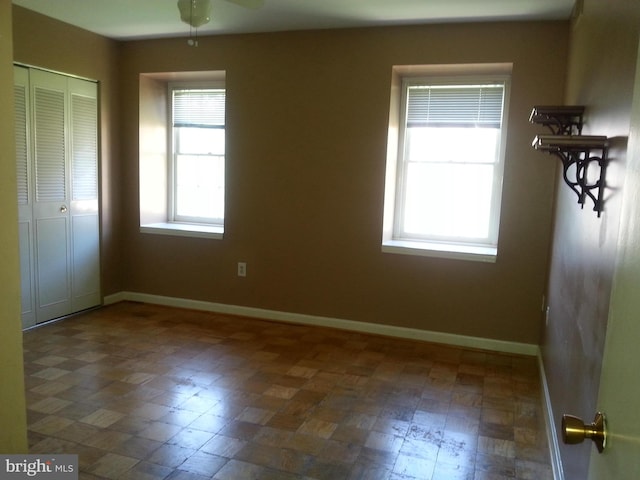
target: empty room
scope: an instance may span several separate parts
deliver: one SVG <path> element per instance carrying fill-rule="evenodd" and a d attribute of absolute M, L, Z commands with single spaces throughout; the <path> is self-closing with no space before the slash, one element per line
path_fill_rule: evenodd
<path fill-rule="evenodd" d="M 640 421 L 633 410 L 640 398 L 636 377 L 640 268 L 639 229 L 640 135 L 640 5 L 627 0 L 400 0 L 396 1 L 206 0 L 55 0 L 0 0 L 0 108 L 5 118 L 0 134 L 2 214 L 0 288 L 0 457 L 0 476 L 22 458 L 75 458 L 70 479 L 430 479 L 625 479 L 640 476 L 640 459 L 634 453 L 640 434 Z"/>

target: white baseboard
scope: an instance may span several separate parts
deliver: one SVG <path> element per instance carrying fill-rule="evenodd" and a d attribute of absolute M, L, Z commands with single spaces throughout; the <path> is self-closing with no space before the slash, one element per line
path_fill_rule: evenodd
<path fill-rule="evenodd" d="M 251 307 L 224 304 L 132 292 L 119 292 L 104 298 L 104 304 L 108 305 L 122 301 L 133 301 L 219 313 L 251 317 L 261 319 L 308 325 L 312 325 L 366 333 L 438 343 L 515 354 L 537 356 L 539 349 L 537 345 L 460 335 L 402 327 L 311 315 L 269 310 Z"/>
<path fill-rule="evenodd" d="M 560 454 L 558 438 L 554 426 L 555 422 L 545 370 L 540 351 L 537 354 L 543 396 L 542 401 L 544 415 L 547 434 L 547 441 L 550 451 L 550 457 L 554 480 L 565 480 Z"/>

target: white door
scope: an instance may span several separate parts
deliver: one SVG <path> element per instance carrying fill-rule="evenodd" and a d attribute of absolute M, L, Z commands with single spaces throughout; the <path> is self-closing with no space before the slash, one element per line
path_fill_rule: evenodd
<path fill-rule="evenodd" d="M 100 304 L 100 241 L 98 199 L 98 146 L 97 85 L 92 82 L 30 68 L 15 67 L 16 160 L 18 187 L 22 310 L 23 328 L 86 309 Z"/>
<path fill-rule="evenodd" d="M 637 68 L 627 160 L 628 165 L 623 193 L 623 206 L 618 258 L 608 323 L 598 402 L 599 409 L 604 412 L 607 418 L 608 434 L 607 445 L 602 455 L 594 448 L 591 456 L 589 476 L 590 480 L 640 480 L 640 137 L 640 55 Z"/>
<path fill-rule="evenodd" d="M 71 224 L 71 311 L 75 312 L 98 305 L 101 301 L 100 290 L 100 279 L 99 210 L 98 206 L 99 190 L 98 184 L 97 87 L 95 83 L 78 79 L 68 78 L 70 123 L 69 128 L 69 151 L 71 182 L 70 214 Z"/>
<path fill-rule="evenodd" d="M 15 110 L 16 152 L 16 164 L 18 199 L 18 223 L 20 254 L 22 321 L 23 329 L 36 324 L 34 269 L 34 228 L 32 207 L 33 203 L 32 178 L 30 136 L 31 138 L 30 120 L 29 69 L 16 66 L 14 73 L 15 81 L 14 88 Z"/>
<path fill-rule="evenodd" d="M 70 198 L 66 123 L 67 81 L 65 77 L 47 72 L 36 70 L 30 70 L 33 136 L 34 194 L 33 210 L 35 229 L 36 315 L 38 323 L 71 313 L 70 226 Z"/>

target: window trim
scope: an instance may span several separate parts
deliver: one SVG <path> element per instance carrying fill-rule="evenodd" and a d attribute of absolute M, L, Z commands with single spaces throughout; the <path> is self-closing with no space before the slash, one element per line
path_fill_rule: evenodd
<path fill-rule="evenodd" d="M 140 233 L 212 239 L 220 240 L 224 238 L 224 225 L 217 225 L 183 222 L 170 222 L 169 209 L 169 157 L 173 154 L 168 145 L 171 140 L 172 130 L 169 126 L 171 112 L 168 97 L 168 84 L 179 84 L 196 87 L 200 86 L 219 85 L 229 94 L 225 81 L 226 71 L 214 71 L 140 73 L 139 78 L 139 220 Z"/>
<path fill-rule="evenodd" d="M 140 233 L 146 233 L 175 236 L 217 239 L 222 239 L 224 232 L 223 227 L 211 225 L 189 223 L 169 222 L 158 222 L 156 223 L 140 225 Z"/>
<path fill-rule="evenodd" d="M 494 263 L 497 258 L 499 229 L 506 149 L 512 64 L 476 64 L 469 65 L 397 66 L 393 67 L 387 153 L 382 241 L 382 252 L 387 253 L 423 256 Z M 396 235 L 398 222 L 401 215 L 402 170 L 405 165 L 403 158 L 404 154 L 406 102 L 407 86 L 416 84 L 435 85 L 465 85 L 490 83 L 503 84 L 504 90 L 501 132 L 499 151 L 494 169 L 494 177 L 500 179 L 493 193 L 491 223 L 490 228 L 493 233 L 492 243 L 458 241 L 453 239 L 405 238 Z"/>
<path fill-rule="evenodd" d="M 168 143 L 167 150 L 168 157 L 167 161 L 168 171 L 168 186 L 167 198 L 168 202 L 167 211 L 168 215 L 167 224 L 176 224 L 175 231 L 181 231 L 185 229 L 179 225 L 190 225 L 194 227 L 194 231 L 200 231 L 201 227 L 211 227 L 216 231 L 224 231 L 224 210 L 222 218 L 208 218 L 179 216 L 176 211 L 177 207 L 176 203 L 177 177 L 177 154 L 175 150 L 176 142 L 176 133 L 174 130 L 173 104 L 174 106 L 173 92 L 176 90 L 224 90 L 226 99 L 226 89 L 224 81 L 220 80 L 218 81 L 202 82 L 169 82 L 167 86 L 167 100 L 168 104 L 167 127 L 167 139 Z M 226 163 L 226 150 L 222 161 Z M 226 136 L 226 119 L 224 128 Z"/>

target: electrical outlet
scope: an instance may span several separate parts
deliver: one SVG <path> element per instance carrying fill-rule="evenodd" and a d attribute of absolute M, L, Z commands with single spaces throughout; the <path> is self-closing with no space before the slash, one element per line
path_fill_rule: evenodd
<path fill-rule="evenodd" d="M 240 277 L 246 277 L 247 271 L 247 266 L 245 262 L 238 262 L 237 267 L 237 275 Z"/>

